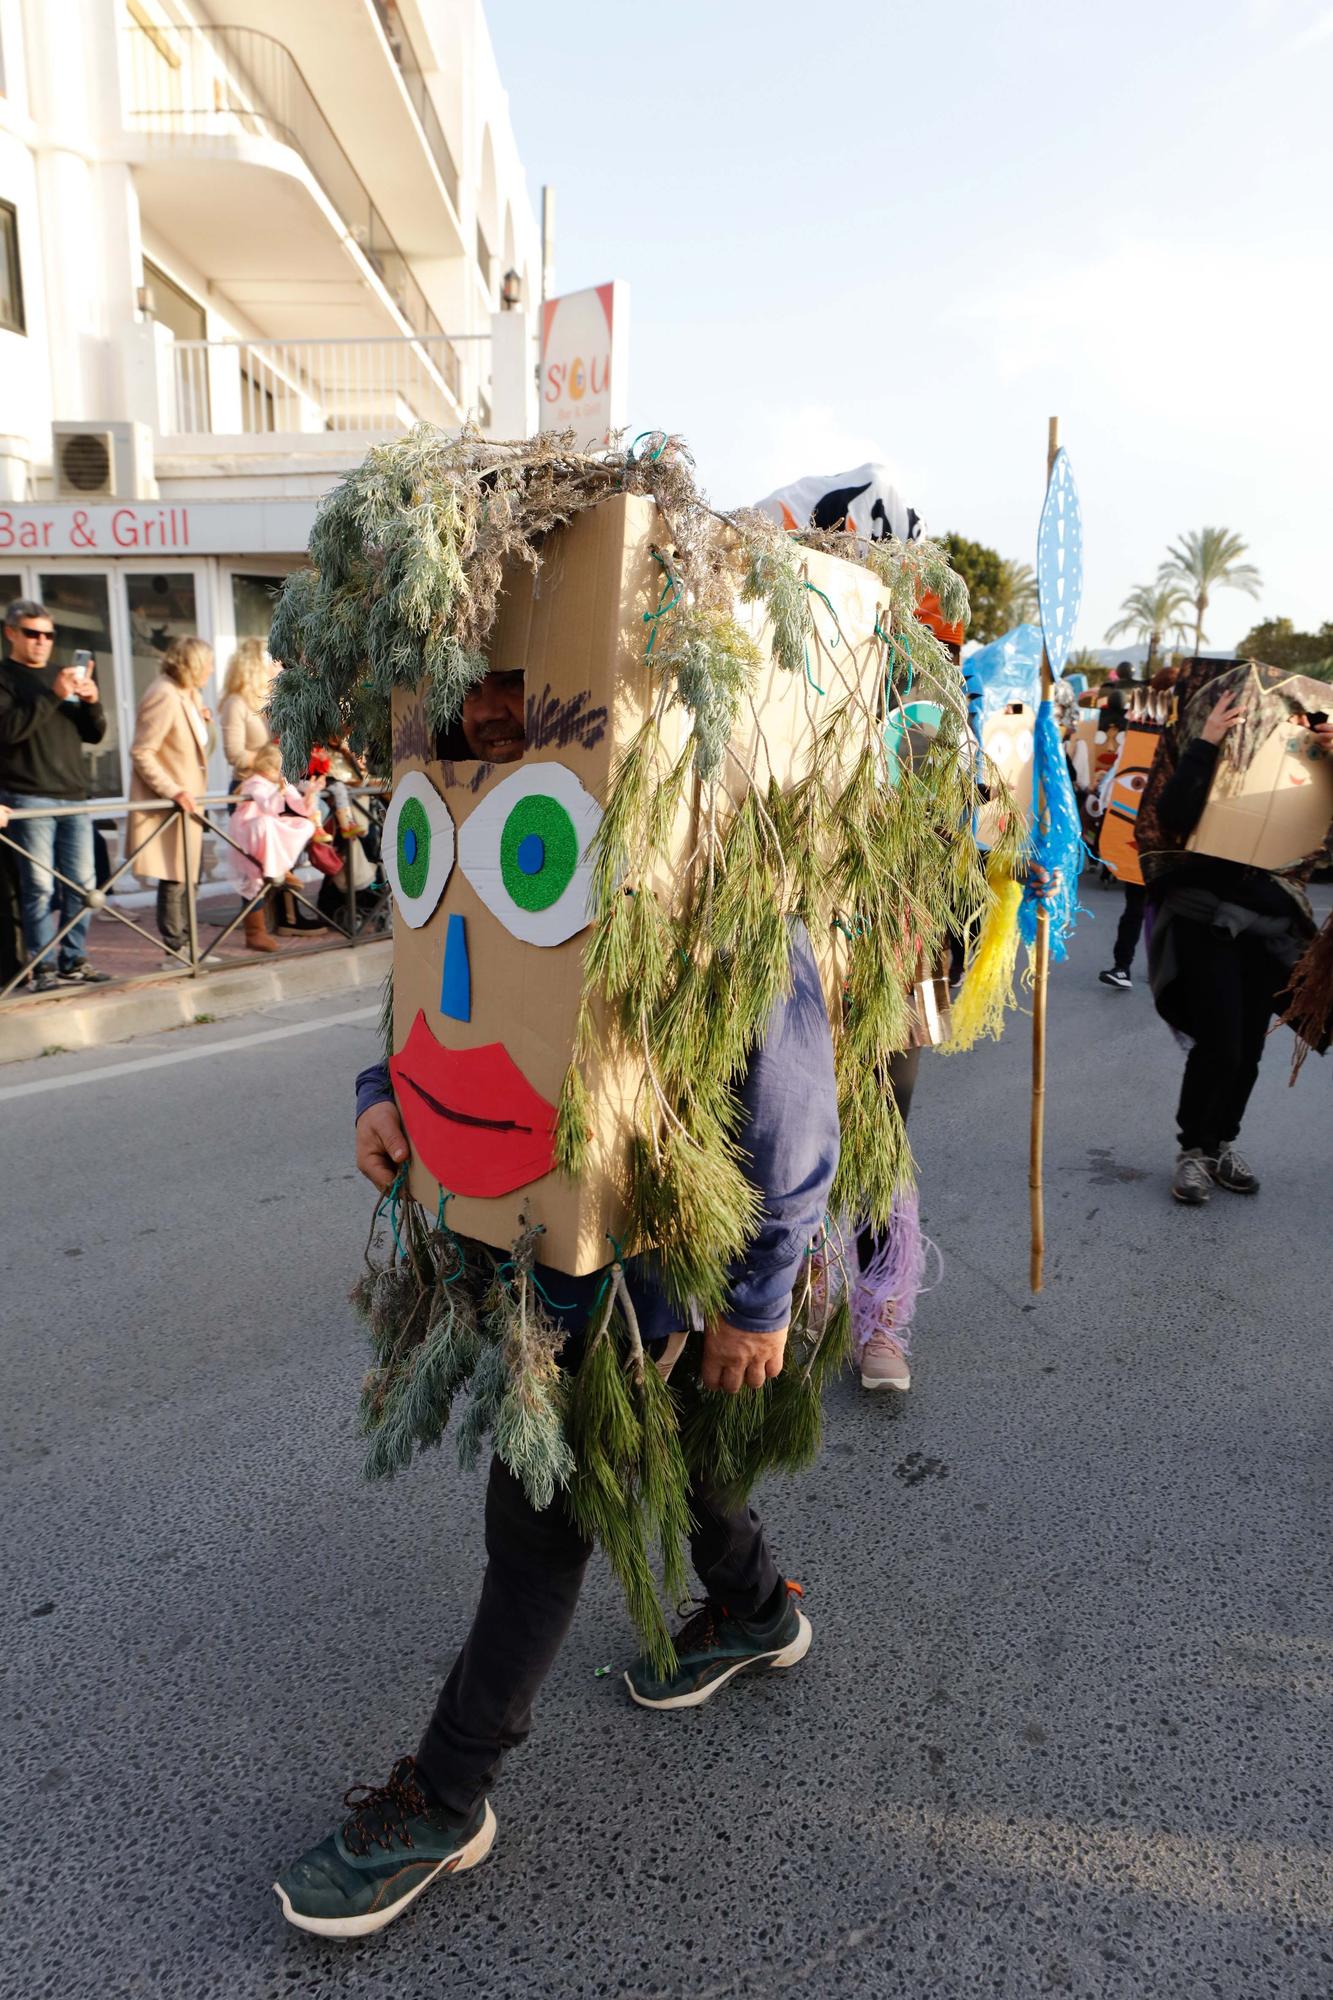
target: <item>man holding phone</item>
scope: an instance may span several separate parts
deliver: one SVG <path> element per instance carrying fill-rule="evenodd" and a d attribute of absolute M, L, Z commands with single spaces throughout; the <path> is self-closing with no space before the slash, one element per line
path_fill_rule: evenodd
<path fill-rule="evenodd" d="M 0 666 L 0 803 L 15 811 L 68 805 L 88 798 L 88 767 L 83 748 L 103 741 L 107 727 L 90 652 L 75 655 L 75 665 L 59 668 L 51 661 L 56 632 L 51 614 L 36 600 L 17 599 L 3 613 L 7 658 Z M 94 968 L 84 954 L 91 912 L 85 900 L 95 881 L 92 822 L 85 814 L 11 820 L 6 833 L 23 851 L 17 865 L 24 942 L 31 966 L 30 981 L 35 992 L 49 991 L 59 984 L 98 984 L 111 976 Z M 53 960 L 52 942 L 67 923 L 71 925 Z"/>

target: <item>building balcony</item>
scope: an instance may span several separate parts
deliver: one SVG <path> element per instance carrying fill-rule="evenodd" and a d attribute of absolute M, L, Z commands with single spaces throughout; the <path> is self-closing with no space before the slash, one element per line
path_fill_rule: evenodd
<path fill-rule="evenodd" d="M 420 420 L 455 428 L 462 420 L 463 383 L 459 352 L 445 335 L 412 338 L 279 340 L 165 340 L 162 349 L 163 369 L 159 450 L 168 456 L 230 450 L 253 455 L 267 450 L 316 455 L 324 449 L 340 454 L 404 432 Z"/>
<path fill-rule="evenodd" d="M 424 47 L 414 47 L 397 0 L 280 0 L 224 0 L 227 19 L 239 29 L 277 30 L 398 244 L 411 258 L 454 258 L 464 254 L 457 165 L 424 73 Z"/>
<path fill-rule="evenodd" d="M 124 119 L 142 215 L 170 243 L 178 244 L 263 334 L 320 335 L 333 323 L 347 335 L 440 337 L 443 332 L 400 246 L 288 48 L 249 27 L 172 27 L 125 30 Z"/>

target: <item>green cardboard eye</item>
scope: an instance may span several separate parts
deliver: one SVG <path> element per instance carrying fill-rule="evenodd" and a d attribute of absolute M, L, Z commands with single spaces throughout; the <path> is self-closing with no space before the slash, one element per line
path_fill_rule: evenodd
<path fill-rule="evenodd" d="M 592 871 L 586 855 L 601 823 L 601 808 L 567 767 L 553 763 L 530 764 L 494 788 L 465 822 L 459 837 L 459 865 L 479 897 L 513 935 L 526 942 L 543 946 L 563 943 L 591 922 Z"/>
<path fill-rule="evenodd" d="M 423 927 L 438 905 L 456 857 L 454 827 L 447 806 L 422 773 L 412 771 L 399 780 L 386 815 L 382 843 L 383 857 L 396 905 L 405 922 L 412 928 Z"/>

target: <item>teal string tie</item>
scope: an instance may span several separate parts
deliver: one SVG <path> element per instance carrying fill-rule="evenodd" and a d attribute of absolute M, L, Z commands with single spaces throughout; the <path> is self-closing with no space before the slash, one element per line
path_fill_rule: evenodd
<path fill-rule="evenodd" d="M 645 652 L 645 659 L 650 658 L 658 635 L 659 621 L 679 603 L 681 595 L 681 585 L 662 556 L 654 549 L 652 553 L 654 559 L 665 571 L 665 579 L 657 610 L 643 614 L 643 623 L 653 626 Z"/>
<path fill-rule="evenodd" d="M 466 1261 L 459 1239 L 447 1223 L 445 1211 L 448 1202 L 455 1198 L 452 1192 L 440 1188 L 436 1228 L 449 1238 L 454 1247 L 458 1260 L 455 1270 L 441 1281 L 446 1284 L 454 1283 L 464 1272 Z"/>
<path fill-rule="evenodd" d="M 826 690 L 815 681 L 811 668 L 808 642 L 805 647 L 805 673 L 807 682 L 816 693 L 822 696 L 826 695 Z"/>
<path fill-rule="evenodd" d="M 398 1210 L 399 1194 L 406 1180 L 407 1169 L 404 1165 L 398 1172 L 389 1188 L 381 1198 L 376 1211 L 376 1221 L 387 1209 L 389 1217 L 396 1252 L 399 1257 L 405 1256 L 399 1228 Z"/>
<path fill-rule="evenodd" d="M 650 463 L 656 463 L 662 456 L 670 440 L 668 432 L 656 430 L 649 430 L 639 434 L 633 441 L 628 454 L 628 461 L 631 465 L 636 462 L 635 455 L 638 446 L 644 439 L 655 438 L 659 440 L 656 449 L 648 455 Z"/>
<path fill-rule="evenodd" d="M 807 589 L 820 597 L 825 604 L 833 620 L 835 631 L 835 643 L 840 640 L 846 645 L 845 636 L 842 632 L 836 610 L 828 596 L 821 588 L 806 579 L 802 579 Z"/>
<path fill-rule="evenodd" d="M 623 1265 L 624 1261 L 624 1255 L 622 1247 L 616 1237 L 608 1231 L 605 1236 L 612 1246 L 616 1262 Z"/>
<path fill-rule="evenodd" d="M 534 1272 L 528 1272 L 529 1281 L 547 1305 L 557 1312 L 569 1312 L 577 1310 L 577 1302 L 562 1303 L 554 1300 Z M 507 1259 L 497 1267 L 496 1277 L 503 1278 L 508 1274 L 511 1278 L 515 1273 L 516 1268 L 512 1259 Z"/>

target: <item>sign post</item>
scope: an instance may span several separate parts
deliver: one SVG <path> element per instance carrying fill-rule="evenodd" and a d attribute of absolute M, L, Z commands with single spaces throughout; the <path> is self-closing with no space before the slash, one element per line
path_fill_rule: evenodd
<path fill-rule="evenodd" d="M 621 280 L 543 301 L 539 382 L 539 424 L 542 432 L 574 430 L 582 449 L 597 449 L 606 444 L 609 433 L 623 428 L 627 420 L 629 287 Z"/>

